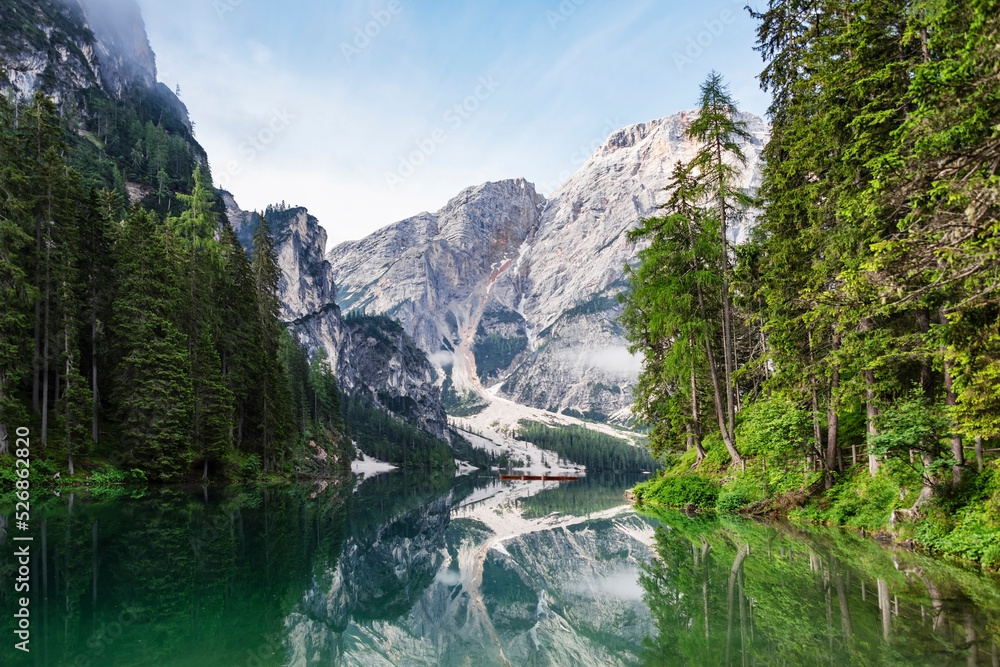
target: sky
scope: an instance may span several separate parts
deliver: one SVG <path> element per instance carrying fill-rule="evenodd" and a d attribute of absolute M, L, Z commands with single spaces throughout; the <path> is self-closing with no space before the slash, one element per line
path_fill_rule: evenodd
<path fill-rule="evenodd" d="M 742 109 L 763 116 L 769 100 L 757 81 L 762 61 L 753 48 L 756 24 L 744 9 L 745 0 L 479 0 L 475 2 L 412 0 L 339 1 L 333 0 L 139 0 L 157 62 L 159 80 L 179 91 L 195 125 L 196 138 L 207 150 L 216 184 L 232 192 L 242 209 L 262 209 L 272 202 L 306 206 L 327 230 L 331 246 L 424 211 L 436 211 L 467 187 L 507 178 L 527 178 L 545 196 L 567 179 L 614 130 L 695 107 L 699 85 L 713 68 L 723 74 Z"/>

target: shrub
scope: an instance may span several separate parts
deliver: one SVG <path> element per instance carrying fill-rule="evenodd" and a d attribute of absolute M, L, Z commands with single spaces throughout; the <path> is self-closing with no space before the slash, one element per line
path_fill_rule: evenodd
<path fill-rule="evenodd" d="M 132 484 L 139 484 L 145 482 L 147 479 L 145 472 L 139 469 L 122 470 L 113 466 L 94 471 L 90 476 L 89 480 L 92 486 L 106 486 Z"/>
<path fill-rule="evenodd" d="M 725 512 L 734 513 L 751 502 L 744 494 L 738 491 L 727 490 L 725 488 L 719 495 L 716 504 L 716 509 L 721 512 Z"/>
<path fill-rule="evenodd" d="M 635 489 L 636 498 L 644 502 L 648 502 L 670 507 L 683 507 L 689 504 L 702 508 L 714 508 L 719 494 L 718 485 L 703 477 L 696 475 L 687 475 L 679 477 L 660 477 L 638 485 Z"/>

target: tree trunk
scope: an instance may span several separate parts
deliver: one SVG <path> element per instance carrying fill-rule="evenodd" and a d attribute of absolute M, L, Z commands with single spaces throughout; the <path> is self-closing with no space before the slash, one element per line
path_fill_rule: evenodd
<path fill-rule="evenodd" d="M 934 383 L 932 369 L 928 359 L 921 359 L 920 383 L 923 396 L 929 400 L 933 400 L 934 396 Z M 930 320 L 930 315 L 927 308 L 922 308 L 917 311 L 916 317 L 918 330 L 925 335 L 929 332 Z"/>
<path fill-rule="evenodd" d="M 723 341 L 723 348 L 725 364 L 726 401 L 727 419 L 730 433 L 734 432 L 735 426 L 735 391 L 732 380 L 735 361 L 734 339 L 732 331 L 732 311 L 729 289 L 728 225 L 727 208 L 724 182 L 719 182 L 719 193 L 720 234 L 722 257 Z M 721 140 L 716 137 L 715 146 L 717 167 L 721 168 L 723 164 L 722 147 Z"/>
<path fill-rule="evenodd" d="M 873 478 L 877 473 L 880 466 L 879 460 L 871 451 L 870 444 L 871 440 L 877 433 L 875 422 L 878 413 L 875 403 L 875 381 L 873 369 L 863 369 L 863 375 L 865 382 L 866 417 L 866 428 L 868 443 L 866 449 L 868 453 L 869 473 Z M 872 328 L 872 321 L 868 318 L 862 318 L 859 328 L 860 332 L 869 332 Z"/>
<path fill-rule="evenodd" d="M 723 398 L 720 388 L 718 368 L 715 359 L 711 342 L 706 333 L 704 343 L 709 365 L 716 413 L 723 442 L 734 463 L 743 465 L 743 460 L 735 447 L 732 432 L 728 427 L 722 402 Z M 704 296 L 699 283 L 697 289 L 699 312 L 703 319 L 706 311 L 704 303 Z M 689 232 L 691 236 L 693 250 L 693 232 L 690 232 L 690 221 L 689 224 Z"/>
<path fill-rule="evenodd" d="M 929 471 L 933 463 L 933 458 L 931 454 L 927 453 L 921 453 L 921 460 L 923 465 L 922 478 L 922 487 L 921 492 L 911 509 L 917 509 L 933 497 L 936 481 Z"/>
<path fill-rule="evenodd" d="M 880 578 L 877 579 L 878 595 L 878 602 L 881 614 L 883 637 L 885 641 L 889 642 L 891 635 L 891 612 L 887 582 Z"/>
<path fill-rule="evenodd" d="M 839 450 L 838 436 L 839 422 L 836 403 L 836 393 L 839 388 L 840 376 L 839 364 L 834 361 L 831 366 L 830 391 L 827 413 L 828 418 L 826 455 L 828 471 L 830 473 L 841 470 L 841 466 L 838 460 Z M 834 332 L 832 351 L 837 352 L 840 346 L 840 335 Z M 832 474 L 827 474 L 826 489 L 832 485 Z"/>
<path fill-rule="evenodd" d="M 809 354 L 810 369 L 808 377 L 810 389 L 811 406 L 815 444 L 812 451 L 819 451 L 822 446 L 822 437 L 820 420 L 819 415 L 819 407 L 817 381 L 814 370 L 815 362 L 813 340 L 813 333 L 810 328 L 807 335 Z M 807 455 L 807 461 L 812 462 L 813 456 L 811 453 Z M 814 469 L 814 465 L 810 466 Z"/>
<path fill-rule="evenodd" d="M 721 435 L 725 446 L 734 464 L 743 464 L 743 459 L 736 449 L 731 432 L 728 427 L 723 407 L 723 398 L 720 387 L 718 368 L 715 361 L 711 344 L 706 337 L 705 346 L 709 361 L 710 373 L 712 380 L 715 407 Z"/>
<path fill-rule="evenodd" d="M 975 453 L 978 472 L 982 472 L 984 465 L 983 440 L 982 436 L 975 436 Z"/>
<path fill-rule="evenodd" d="M 878 472 L 880 467 L 880 463 L 877 457 L 871 452 L 870 445 L 872 439 L 877 433 L 875 422 L 878 412 L 875 405 L 874 380 L 874 374 L 872 370 L 864 370 L 864 375 L 866 386 L 866 419 L 868 442 L 867 450 L 868 450 L 869 473 L 873 478 Z"/>
<path fill-rule="evenodd" d="M 961 481 L 963 476 L 965 460 L 962 436 L 957 433 L 953 433 L 950 439 L 952 457 L 956 462 L 952 469 L 953 475 L 952 483 L 957 486 Z M 953 363 L 948 357 L 944 346 L 942 346 L 942 355 L 944 358 L 944 380 L 946 396 L 946 406 L 953 407 L 957 405 L 957 396 L 953 388 L 953 378 L 952 373 Z"/>
<path fill-rule="evenodd" d="M 68 470 L 71 477 L 75 474 L 73 455 L 73 447 L 74 445 L 72 437 L 71 410 L 70 399 L 71 395 L 70 388 L 70 382 L 77 381 L 71 376 L 72 366 L 72 362 L 70 346 L 70 324 L 68 321 L 68 316 L 64 316 L 64 353 L 66 358 L 65 367 L 66 386 L 64 395 L 65 427 L 64 439 L 66 443 L 68 456 Z"/>
<path fill-rule="evenodd" d="M 697 465 L 707 456 L 702 444 L 701 426 L 700 421 L 698 399 L 695 369 L 692 361 L 691 375 L 690 379 L 691 383 L 691 399 L 692 421 L 692 438 L 697 454 Z"/>
<path fill-rule="evenodd" d="M 91 337 L 91 366 L 92 384 L 91 388 L 92 396 L 92 440 L 94 444 L 98 444 L 99 438 L 98 416 L 99 410 L 98 384 L 97 327 L 96 302 L 96 296 L 92 291 Z"/>
<path fill-rule="evenodd" d="M 51 244 L 50 239 L 46 238 L 46 256 L 44 302 L 44 315 L 42 335 L 43 339 L 42 352 L 42 372 L 41 441 L 42 448 L 47 445 L 49 390 L 49 338 L 50 316 L 50 272 Z"/>
<path fill-rule="evenodd" d="M 39 414 L 41 410 L 40 404 L 41 342 L 41 299 L 37 295 L 34 302 L 34 341 L 32 367 L 32 409 L 35 414 Z M 41 220 L 36 216 L 36 249 L 35 284 L 39 285 L 42 280 L 41 251 L 42 244 L 41 237 Z"/>

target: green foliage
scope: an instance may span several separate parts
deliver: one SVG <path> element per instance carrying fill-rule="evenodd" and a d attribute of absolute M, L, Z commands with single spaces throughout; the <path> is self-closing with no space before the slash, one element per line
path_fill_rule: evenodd
<path fill-rule="evenodd" d="M 812 496 L 798 517 L 917 537 L 932 548 L 992 563 L 988 546 L 995 537 L 988 493 L 972 494 L 969 485 L 979 483 L 968 462 L 972 443 L 1000 436 L 1000 274 L 996 260 L 1000 248 L 999 101 L 993 84 L 999 63 L 1000 9 L 994 0 L 961 4 L 774 0 L 752 14 L 758 21 L 758 50 L 765 61 L 760 83 L 771 95 L 771 135 L 763 156 L 763 180 L 753 202 L 736 190 L 741 135 L 732 103 L 714 72 L 702 87 L 702 109 L 689 122 L 688 136 L 702 147 L 690 164 L 676 166 L 662 215 L 640 222 L 631 238 L 645 242 L 637 266 L 627 268 L 631 290 L 624 297 L 623 323 L 634 349 L 646 358 L 635 393 L 637 412 L 650 427 L 654 452 L 682 452 L 670 473 L 707 475 L 722 485 L 718 507 L 732 512 L 748 504 L 786 510 Z M 759 210 L 749 242 L 731 250 L 713 237 L 750 204 Z M 727 466 L 720 443 L 734 460 L 746 454 L 745 466 Z M 732 385 L 720 368 L 737 358 Z M 732 150 L 733 160 L 719 162 L 721 149 Z M 732 421 L 738 422 L 733 443 L 726 435 Z M 725 413 L 738 401 L 740 414 Z"/>
<path fill-rule="evenodd" d="M 113 466 L 109 466 L 93 471 L 89 477 L 89 484 L 93 486 L 106 486 L 136 484 L 140 484 L 146 482 L 147 478 L 145 472 L 140 469 L 135 469 L 123 470 Z"/>
<path fill-rule="evenodd" d="M 950 455 L 944 453 L 947 449 L 943 442 L 948 434 L 951 424 L 941 408 L 931 404 L 922 396 L 917 393 L 913 393 L 898 400 L 886 409 L 877 419 L 878 433 L 869 439 L 869 447 L 881 458 L 900 458 L 909 457 L 911 452 L 919 452 L 932 457 L 933 462 L 926 467 L 926 473 L 932 475 L 941 470 L 950 467 L 954 462 Z"/>
<path fill-rule="evenodd" d="M 744 452 L 752 456 L 767 455 L 779 457 L 800 455 L 811 450 L 815 444 L 812 429 L 812 418 L 809 412 L 799 407 L 795 402 L 775 394 L 772 398 L 759 400 L 751 404 L 740 413 L 740 422 L 736 430 L 737 438 Z"/>
<path fill-rule="evenodd" d="M 350 436 L 366 454 L 404 468 L 430 468 L 451 469 L 454 465 L 451 449 L 448 444 L 411 425 L 396 418 L 377 406 L 371 396 L 358 392 L 341 396 L 344 423 Z"/>
<path fill-rule="evenodd" d="M 35 441 L 65 458 L 72 473 L 75 460 L 89 470 L 93 460 L 110 459 L 120 468 L 142 470 L 155 481 L 174 481 L 188 476 L 197 461 L 203 474 L 245 474 L 238 462 L 258 459 L 267 473 L 291 474 L 293 456 L 307 456 L 305 435 L 345 465 L 353 451 L 344 437 L 335 378 L 321 359 L 312 366 L 301 350 L 279 356 L 282 328 L 276 290 L 280 276 L 266 219 L 256 226 L 252 262 L 224 218 L 220 195 L 212 188 L 203 153 L 194 141 L 174 99 L 159 89 L 127 91 L 112 101 L 94 86 L 76 100 L 87 107 L 87 121 L 80 121 L 70 99 L 63 99 L 62 113 L 42 94 L 20 103 L 17 124 L 7 97 L 0 100 L 0 337 L 0 449 L 15 426 L 30 424 Z M 66 46 L 70 58 L 81 57 L 68 35 L 75 24 L 84 43 L 90 38 L 80 16 L 17 2 L 15 29 L 49 44 Z M 124 180 L 156 186 L 144 205 L 172 213 L 163 224 L 157 215 L 139 206 L 124 210 Z M 34 35 L 29 16 L 58 29 Z"/>
<path fill-rule="evenodd" d="M 116 407 L 121 439 L 127 461 L 132 465 L 149 470 L 155 478 L 165 480 L 176 479 L 185 473 L 191 462 L 188 434 L 192 418 L 193 399 L 187 341 L 174 322 L 178 306 L 179 292 L 174 265 L 153 215 L 137 209 L 126 220 L 119 242 L 120 270 L 120 293 L 116 303 L 113 331 L 117 342 L 116 384 L 112 399 Z"/>
<path fill-rule="evenodd" d="M 938 552 L 979 562 L 985 566 L 994 569 L 1000 568 L 1000 463 L 995 461 L 967 484 L 964 493 L 957 493 L 930 507 L 925 518 L 914 527 L 914 534 L 921 543 Z"/>
<path fill-rule="evenodd" d="M 864 471 L 859 471 L 827 493 L 819 504 L 830 503 L 828 507 L 820 513 L 811 515 L 816 518 L 828 520 L 836 524 L 876 531 L 888 525 L 891 512 L 899 506 L 900 496 L 900 486 L 886 471 L 873 478 Z M 810 516 L 808 508 L 805 515 Z"/>
<path fill-rule="evenodd" d="M 455 389 L 450 375 L 451 371 L 450 367 L 446 370 L 448 374 L 443 383 L 441 399 L 443 407 L 449 415 L 459 417 L 468 417 L 482 412 L 488 405 L 482 398 L 472 392 L 459 393 Z"/>
<path fill-rule="evenodd" d="M 696 507 L 710 509 L 715 507 L 719 497 L 719 485 L 707 478 L 699 475 L 685 475 L 683 476 L 661 476 L 637 485 L 634 489 L 635 497 L 640 503 L 658 505 L 665 507 L 684 507 L 690 504 Z"/>
<path fill-rule="evenodd" d="M 724 489 L 719 493 L 715 507 L 718 511 L 723 512 L 734 513 L 749 504 L 751 500 L 741 493 L 737 491 L 728 489 Z"/>

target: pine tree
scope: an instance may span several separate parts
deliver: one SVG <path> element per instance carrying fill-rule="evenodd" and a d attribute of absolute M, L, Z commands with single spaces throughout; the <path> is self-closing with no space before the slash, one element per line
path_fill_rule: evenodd
<path fill-rule="evenodd" d="M 233 395 L 225 383 L 222 374 L 221 362 L 210 333 L 207 328 L 202 330 L 194 354 L 192 368 L 193 391 L 192 442 L 195 456 L 203 460 L 203 478 L 207 478 L 210 461 L 220 461 L 232 445 Z"/>
<path fill-rule="evenodd" d="M 220 321 L 225 323 L 218 333 L 218 339 L 223 375 L 227 387 L 234 397 L 235 415 L 234 439 L 237 447 L 243 447 L 246 428 L 246 419 L 253 406 L 251 399 L 258 384 L 255 380 L 259 373 L 262 364 L 261 359 L 260 328 L 258 324 L 258 297 L 251 263 L 230 225 L 224 223 L 220 232 L 224 277 L 219 287 L 218 305 Z"/>
<path fill-rule="evenodd" d="M 257 319 L 256 324 L 260 345 L 258 372 L 259 429 L 265 469 L 271 469 L 282 456 L 294 423 L 286 369 L 282 365 L 279 355 L 279 349 L 283 328 L 279 320 L 280 308 L 278 289 L 281 273 L 274 248 L 274 241 L 266 218 L 262 217 L 261 222 L 253 237 L 252 272 L 256 289 Z"/>
<path fill-rule="evenodd" d="M 717 308 L 721 285 L 718 274 L 709 269 L 718 265 L 720 252 L 715 219 L 706 215 L 698 205 L 704 198 L 704 189 L 693 176 L 690 166 L 677 163 L 668 188 L 671 197 L 663 207 L 666 216 L 644 220 L 629 236 L 632 241 L 648 240 L 649 246 L 638 252 L 639 266 L 625 268 L 631 287 L 625 298 L 622 319 L 634 352 L 642 351 L 646 359 L 635 394 L 637 412 L 654 427 L 652 445 L 655 455 L 664 450 L 682 433 L 696 450 L 699 462 L 706 456 L 701 444 L 702 426 L 699 404 L 699 380 L 706 372 L 709 358 L 713 358 L 719 312 Z M 673 438 L 666 430 L 671 423 L 674 427 Z"/>
<path fill-rule="evenodd" d="M 180 298 L 177 273 L 166 249 L 164 228 L 158 226 L 152 214 L 136 209 L 129 214 L 116 247 L 119 264 L 120 290 L 114 304 L 113 332 L 118 352 L 113 399 L 116 409 L 121 441 L 128 459 L 136 466 L 150 471 L 154 476 L 164 480 L 175 479 L 187 471 L 191 460 L 189 440 L 194 400 L 186 339 L 173 321 Z"/>
<path fill-rule="evenodd" d="M 116 271 L 113 252 L 116 230 L 124 216 L 124 204 L 119 194 L 112 190 L 104 189 L 91 195 L 87 214 L 80 228 L 81 242 L 81 259 L 79 267 L 85 303 L 83 316 L 86 321 L 86 331 L 83 337 L 89 344 L 83 357 L 90 362 L 83 367 L 89 369 L 91 413 L 91 439 L 95 444 L 99 442 L 99 420 L 101 413 L 100 384 L 106 384 L 103 374 L 108 369 L 106 344 L 108 324 L 111 318 L 110 307 L 115 291 L 115 279 Z"/>
<path fill-rule="evenodd" d="M 13 133 L 13 112 L 6 99 L 0 96 L 0 294 L 0 454 L 7 453 L 9 437 L 13 425 L 23 423 L 27 416 L 16 395 L 23 376 L 31 368 L 31 308 L 37 302 L 38 292 L 30 277 L 30 265 L 32 238 L 26 228 L 29 218 L 26 203 L 17 196 L 25 177 L 21 170 L 18 145 Z"/>
<path fill-rule="evenodd" d="M 700 144 L 700 149 L 690 163 L 705 191 L 706 203 L 718 221 L 721 252 L 719 266 L 722 282 L 722 342 L 724 362 L 727 424 L 723 436 L 731 441 L 735 427 L 735 413 L 739 393 L 734 383 L 735 355 L 735 341 L 730 288 L 731 283 L 730 236 L 731 227 L 740 221 L 750 203 L 749 196 L 736 186 L 742 168 L 746 168 L 746 158 L 740 145 L 751 138 L 745 123 L 738 118 L 739 112 L 720 74 L 713 70 L 702 85 L 698 114 L 686 131 L 687 136 Z"/>
<path fill-rule="evenodd" d="M 651 244 L 639 254 L 639 269 L 626 268 L 633 289 L 627 297 L 623 319 L 634 351 L 643 350 L 647 364 L 638 384 L 636 407 L 655 426 L 669 415 L 684 427 L 688 441 L 696 447 L 699 462 L 705 456 L 700 444 L 699 376 L 707 372 L 719 433 L 734 464 L 744 461 L 736 447 L 734 431 L 738 389 L 735 383 L 735 343 L 731 295 L 731 252 L 728 229 L 739 220 L 750 203 L 750 197 L 736 186 L 740 167 L 747 163 L 740 144 L 750 136 L 720 75 L 712 71 L 701 88 L 699 117 L 688 126 L 687 135 L 700 146 L 690 163 L 676 165 L 668 189 L 671 199 L 662 207 L 666 216 L 647 220 L 629 234 L 633 242 L 646 238 Z M 677 398 L 684 397 L 690 419 L 678 419 Z M 721 340 L 722 374 L 717 360 Z M 721 319 L 721 331 L 715 324 Z"/>

